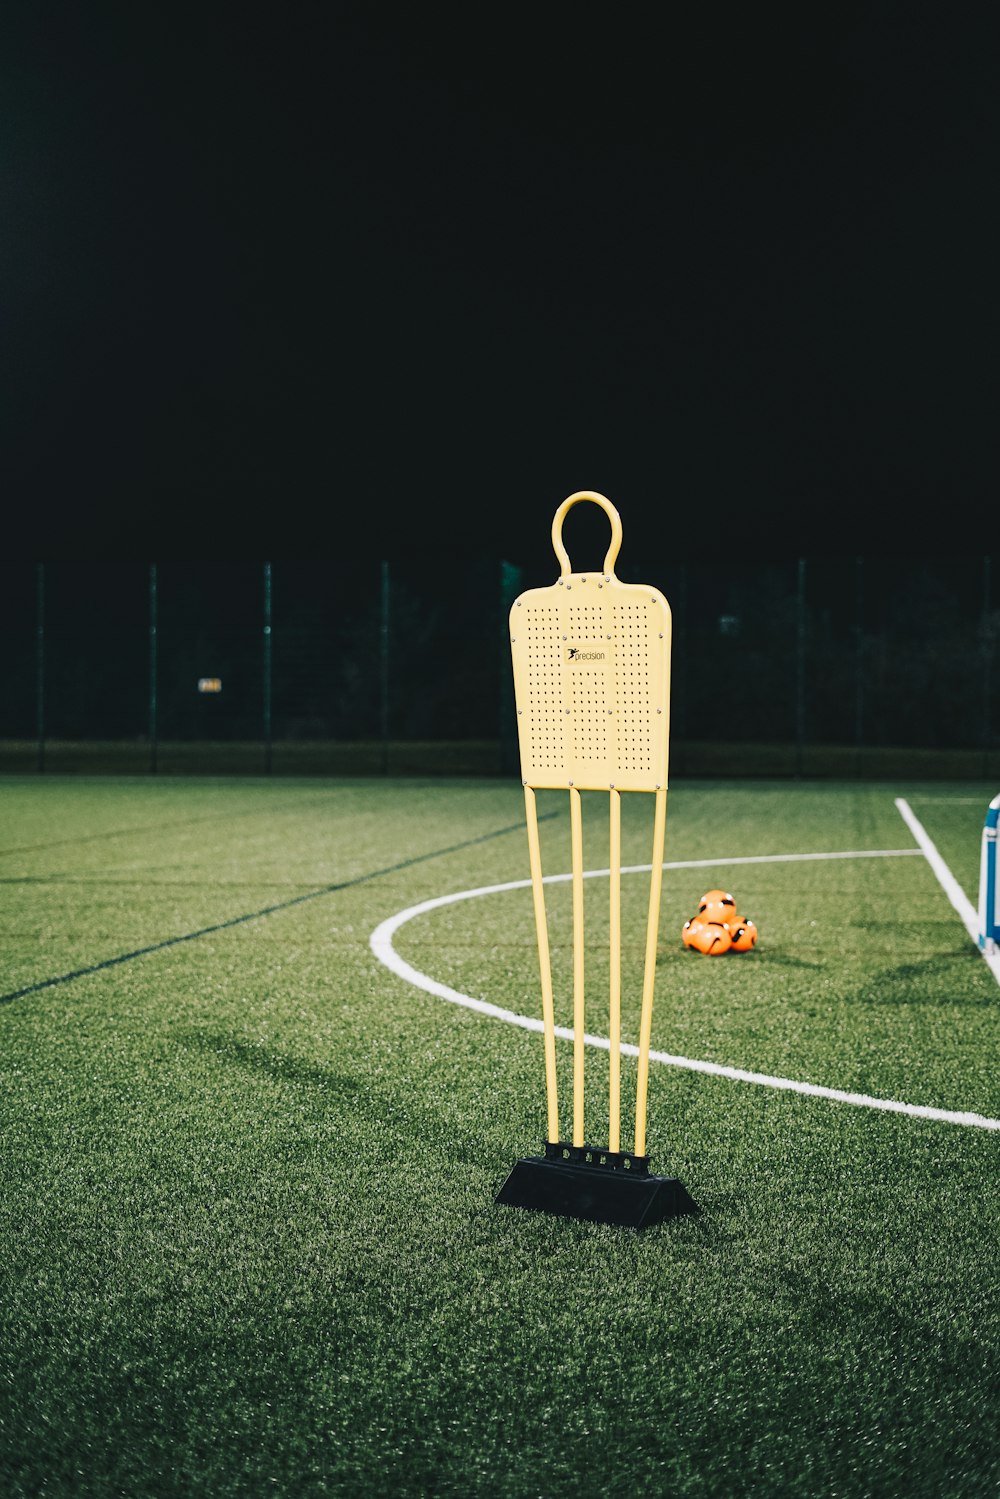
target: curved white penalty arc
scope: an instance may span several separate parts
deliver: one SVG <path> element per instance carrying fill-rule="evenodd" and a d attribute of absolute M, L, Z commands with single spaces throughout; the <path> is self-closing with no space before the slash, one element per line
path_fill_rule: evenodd
<path fill-rule="evenodd" d="M 393 944 L 394 935 L 404 925 L 422 914 L 462 901 L 530 887 L 531 879 L 521 879 L 442 895 L 420 902 L 385 919 L 370 935 L 370 947 L 377 960 L 404 981 L 440 999 L 525 1030 L 542 1033 L 542 1019 L 524 1015 L 457 990 L 420 971 L 400 956 Z M 1000 1132 L 1000 1121 L 969 1111 L 953 1111 L 858 1093 L 671 1054 L 650 1049 L 651 1062 L 736 1081 L 912 1117 Z M 830 859 L 921 856 L 921 849 L 907 849 L 814 854 L 772 855 L 723 860 L 677 861 L 663 865 L 665 869 L 718 867 L 722 865 Z M 610 1039 L 585 1033 L 584 1040 L 587 1047 L 610 1051 Z M 565 883 L 572 879 L 571 873 L 544 876 L 544 883 Z M 622 874 L 648 872 L 651 865 L 622 866 Z M 573 1040 L 573 1030 L 557 1026 L 554 1034 L 563 1040 Z M 622 1042 L 620 1049 L 623 1055 L 638 1056 L 637 1046 Z M 584 878 L 608 877 L 609 869 L 584 871 Z"/>

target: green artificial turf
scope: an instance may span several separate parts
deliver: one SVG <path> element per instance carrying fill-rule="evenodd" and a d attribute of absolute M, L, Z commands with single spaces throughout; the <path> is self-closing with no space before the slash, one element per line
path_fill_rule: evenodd
<path fill-rule="evenodd" d="M 541 1037 L 434 997 L 377 963 L 368 937 L 387 916 L 433 897 L 528 876 L 521 787 L 496 781 L 103 780 L 13 777 L 0 781 L 0 995 L 0 1066 L 0 1492 L 7 1496 L 511 1496 L 799 1496 L 803 1499 L 995 1499 L 1000 1482 L 997 1132 L 888 1113 L 657 1064 L 650 1070 L 649 1145 L 655 1169 L 680 1176 L 701 1212 L 636 1233 L 495 1206 L 495 1194 L 517 1156 L 537 1152 L 545 1126 Z M 665 872 L 653 1047 L 667 1053 L 901 1101 L 1000 1118 L 996 1039 L 1000 991 L 923 857 L 727 864 L 751 856 L 913 848 L 893 798 L 904 795 L 974 902 L 983 816 L 996 787 L 971 783 L 689 783 L 669 794 L 667 860 L 720 862 Z M 521 888 L 428 910 L 399 929 L 395 948 L 414 967 L 461 992 L 524 1015 L 539 1012 L 531 892 Z M 761 931 L 755 952 L 715 959 L 686 951 L 679 930 L 706 888 L 727 887 Z M 607 1035 L 607 879 L 586 881 L 588 1030 Z M 623 877 L 625 1039 L 636 1039 L 647 876 Z M 570 1024 L 571 887 L 547 885 L 559 1023 Z M 545 872 L 570 868 L 566 799 L 539 793 Z M 623 862 L 650 860 L 650 798 L 624 797 Z M 587 1053 L 587 1134 L 606 1131 L 607 1053 Z M 584 797 L 585 864 L 607 865 L 606 798 Z M 568 1129 L 571 1047 L 558 1043 L 563 1129 Z M 636 1064 L 626 1057 L 622 1072 L 629 1128 Z"/>

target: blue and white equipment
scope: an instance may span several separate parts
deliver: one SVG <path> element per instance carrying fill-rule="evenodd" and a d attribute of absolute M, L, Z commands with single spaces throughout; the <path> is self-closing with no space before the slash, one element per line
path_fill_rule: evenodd
<path fill-rule="evenodd" d="M 997 877 L 998 829 L 1000 821 L 1000 793 L 989 804 L 982 836 L 979 899 L 979 947 L 988 956 L 1000 952 L 1000 884 Z"/>

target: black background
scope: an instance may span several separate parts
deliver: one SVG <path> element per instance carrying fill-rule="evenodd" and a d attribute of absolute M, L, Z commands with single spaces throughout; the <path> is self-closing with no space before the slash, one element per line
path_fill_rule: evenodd
<path fill-rule="evenodd" d="M 775 7 L 651 4 L 506 6 L 259 5 L 22 6 L 6 11 L 1 63 L 4 206 L 2 444 L 7 550 L 44 558 L 505 556 L 531 567 L 551 557 L 547 530 L 558 501 L 577 488 L 598 488 L 618 505 L 626 529 L 622 557 L 981 554 L 994 536 L 997 300 L 995 38 L 990 9 L 865 5 Z M 566 536 L 582 566 L 603 550 L 606 524 L 575 510 Z"/>

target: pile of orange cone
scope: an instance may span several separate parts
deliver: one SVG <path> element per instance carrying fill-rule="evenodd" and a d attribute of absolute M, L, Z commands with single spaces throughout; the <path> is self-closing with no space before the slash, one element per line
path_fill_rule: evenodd
<path fill-rule="evenodd" d="M 753 949 L 757 940 L 757 928 L 752 920 L 738 914 L 736 903 L 731 893 L 716 889 L 708 891 L 700 900 L 697 914 L 685 923 L 681 933 L 684 945 L 708 955 L 718 955 L 730 951 L 744 952 Z"/>

